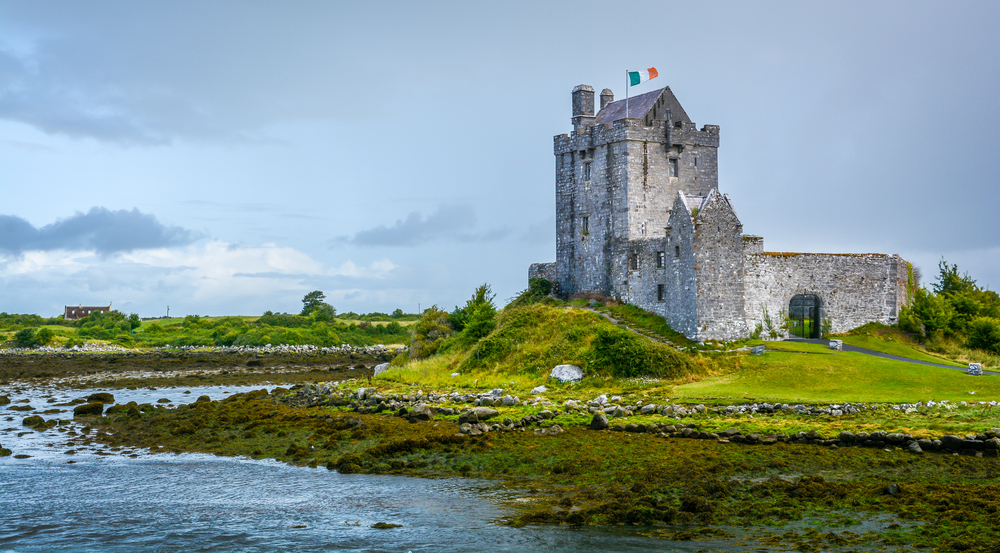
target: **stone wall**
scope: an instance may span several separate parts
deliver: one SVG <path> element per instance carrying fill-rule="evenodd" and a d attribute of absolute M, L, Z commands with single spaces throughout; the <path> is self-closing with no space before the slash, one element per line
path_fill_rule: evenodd
<path fill-rule="evenodd" d="M 744 282 L 743 227 L 732 206 L 728 197 L 713 190 L 706 199 L 696 216 L 693 245 L 698 328 L 695 335 L 690 337 L 698 341 L 711 340 L 729 341 L 743 338 L 748 335 L 744 311 Z"/>
<path fill-rule="evenodd" d="M 683 195 L 679 193 L 675 198 L 665 240 L 666 259 L 665 284 L 666 300 L 657 312 L 663 316 L 671 328 L 690 337 L 696 335 L 698 330 L 695 270 L 694 239 L 695 223 Z"/>
<path fill-rule="evenodd" d="M 897 323 L 899 306 L 907 301 L 907 263 L 897 255 L 875 254 L 822 254 L 766 252 L 744 256 L 744 301 L 747 327 L 752 329 L 762 321 L 765 307 L 776 323 L 780 325 L 780 314 L 788 311 L 790 299 L 797 294 L 814 294 L 820 299 L 820 318 L 830 319 L 832 333 L 844 332 L 872 321 L 893 324 Z"/>

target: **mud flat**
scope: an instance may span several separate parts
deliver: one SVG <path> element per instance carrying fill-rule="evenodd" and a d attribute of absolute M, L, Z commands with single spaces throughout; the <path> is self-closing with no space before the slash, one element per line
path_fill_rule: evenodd
<path fill-rule="evenodd" d="M 376 364 L 390 360 L 395 355 L 394 350 L 374 348 L 350 348 L 345 351 L 302 353 L 255 351 L 233 351 L 229 352 L 189 350 L 175 351 L 165 350 L 116 352 L 0 352 L 0 386 L 48 386 L 85 388 L 172 386 L 239 385 L 278 383 L 289 384 L 355 378 L 368 378 Z"/>

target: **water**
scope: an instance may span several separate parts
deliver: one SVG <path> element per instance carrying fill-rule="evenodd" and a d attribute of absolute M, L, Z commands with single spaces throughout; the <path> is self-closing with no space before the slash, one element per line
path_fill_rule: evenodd
<path fill-rule="evenodd" d="M 151 455 L 140 449 L 107 450 L 96 444 L 90 448 L 70 447 L 59 428 L 17 436 L 28 429 L 21 426 L 21 418 L 53 407 L 46 402 L 49 398 L 61 403 L 94 391 L 19 390 L 11 394 L 12 401 L 30 397 L 34 412 L 0 411 L 0 444 L 29 459 L 0 458 L 0 552 L 63 551 L 67 552 L 112 551 L 346 551 L 350 552 L 487 551 L 741 551 L 740 544 L 704 541 L 669 542 L 640 535 L 641 529 L 626 527 L 610 528 L 530 527 L 515 529 L 491 523 L 507 512 L 499 498 L 505 494 L 489 482 L 467 479 L 425 479 L 395 476 L 343 474 L 332 471 L 289 466 L 276 462 L 195 454 Z M 253 388 L 207 387 L 184 390 L 93 390 L 113 392 L 117 401 L 153 402 L 165 396 L 175 404 L 192 402 L 203 393 L 215 399 Z M 377 530 L 370 527 L 377 522 L 400 524 L 400 528 Z M 67 413 L 42 415 L 47 418 L 72 418 L 71 406 Z"/>

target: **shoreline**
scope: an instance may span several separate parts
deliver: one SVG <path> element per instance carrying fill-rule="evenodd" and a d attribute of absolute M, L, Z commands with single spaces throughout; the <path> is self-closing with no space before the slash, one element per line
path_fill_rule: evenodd
<path fill-rule="evenodd" d="M 925 545 L 945 550 L 964 542 L 981 551 L 1000 537 L 991 515 L 1000 509 L 997 489 L 1000 460 L 982 450 L 983 456 L 934 453 L 918 456 L 905 449 L 906 429 L 924 420 L 928 432 L 941 423 L 955 428 L 977 423 L 973 407 L 926 409 L 910 413 L 877 405 L 836 416 L 783 409 L 739 413 L 739 406 L 706 407 L 672 406 L 669 417 L 660 410 L 619 401 L 606 407 L 624 410 L 622 417 L 608 416 L 612 430 L 588 430 L 597 409 L 590 404 L 574 410 L 555 398 L 571 392 L 555 389 L 527 402 L 489 407 L 488 392 L 435 392 L 369 379 L 370 367 L 339 370 L 330 358 L 272 358 L 258 367 L 239 366 L 211 364 L 222 358 L 189 353 L 178 371 L 156 370 L 173 356 L 141 356 L 149 376 L 144 383 L 157 386 L 232 385 L 248 379 L 293 387 L 237 394 L 218 401 L 204 400 L 170 409 L 149 405 L 122 405 L 101 416 L 77 416 L 75 422 L 87 424 L 86 432 L 73 438 L 83 444 L 97 442 L 112 447 L 147 447 L 151 453 L 193 452 L 276 460 L 294 465 L 351 472 L 429 477 L 469 477 L 490 480 L 517 492 L 510 503 L 516 514 L 498 522 L 515 527 L 531 524 L 590 525 L 653 525 L 661 538 L 694 539 L 731 526 L 741 527 L 766 542 L 808 551 L 875 542 L 890 547 Z M 889 430 L 877 447 L 848 447 L 826 442 L 846 427 L 869 434 Z M 117 366 L 96 373 L 103 387 L 125 388 L 141 381 Z M 862 522 L 880 515 L 892 518 L 888 533 L 860 532 Z M 14 383 L 42 387 L 60 382 L 60 376 L 42 376 L 36 373 Z M 497 414 L 471 423 L 467 414 L 474 408 L 496 410 Z M 62 359 L 44 371 L 60 365 L 80 377 L 77 358 Z M 817 534 L 799 528 L 808 520 L 831 531 Z M 789 529 L 780 538 L 767 533 L 776 527 Z M 765 441 L 782 432 L 787 439 Z M 99 387 L 80 382 L 74 389 Z"/>

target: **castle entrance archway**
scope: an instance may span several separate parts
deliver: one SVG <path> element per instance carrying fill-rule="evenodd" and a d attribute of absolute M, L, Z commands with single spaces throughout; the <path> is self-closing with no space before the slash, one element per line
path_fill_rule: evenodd
<path fill-rule="evenodd" d="M 806 338 L 821 338 L 821 331 L 820 298 L 814 294 L 797 294 L 789 301 L 788 316 L 791 322 L 789 330 L 791 335 Z"/>

